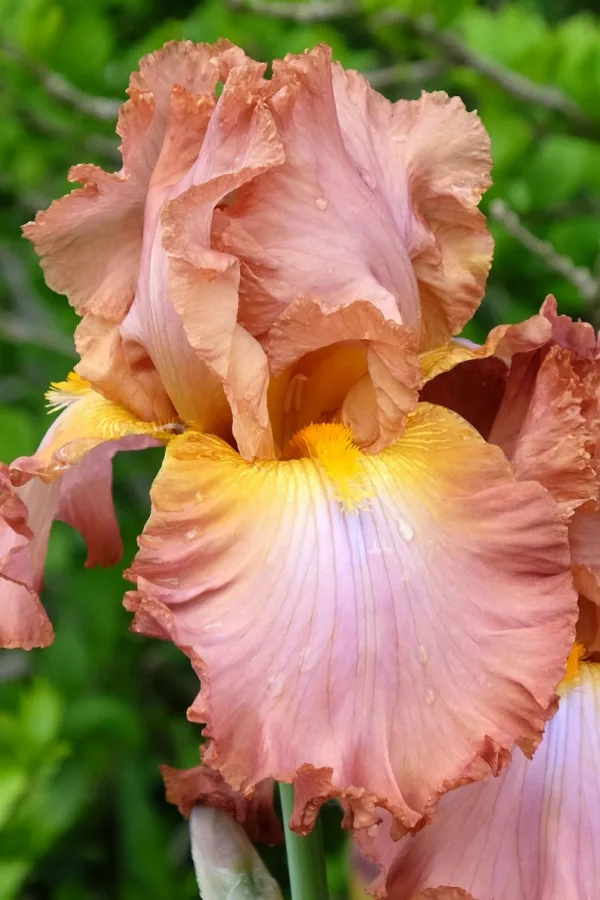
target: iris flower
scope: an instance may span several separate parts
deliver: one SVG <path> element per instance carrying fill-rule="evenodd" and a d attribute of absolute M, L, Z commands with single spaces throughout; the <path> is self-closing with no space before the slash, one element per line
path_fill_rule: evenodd
<path fill-rule="evenodd" d="M 113 453 L 162 442 L 167 453 L 151 492 L 152 510 L 127 577 L 135 584 L 124 600 L 138 632 L 172 640 L 188 655 L 202 684 L 188 718 L 206 724 L 204 763 L 247 799 L 272 779 L 295 783 L 294 829 L 306 834 L 325 800 L 338 797 L 346 810 L 345 825 L 367 833 L 388 813 L 394 838 L 425 826 L 446 791 L 503 771 L 515 745 L 531 756 L 553 714 L 575 633 L 578 600 L 572 582 L 568 516 L 576 507 L 531 464 L 520 466 L 509 439 L 494 442 L 468 410 L 438 396 L 441 380 L 473 362 L 508 372 L 510 356 L 547 346 L 553 327 L 544 316 L 520 329 L 503 328 L 483 350 L 453 342 L 482 299 L 493 246 L 477 204 L 490 182 L 490 144 L 479 118 L 442 92 L 393 104 L 372 90 L 364 78 L 333 63 L 326 47 L 275 62 L 271 79 L 236 46 L 171 43 L 141 62 L 118 120 L 124 167 L 113 175 L 89 165 L 75 166 L 69 178 L 84 184 L 25 226 L 53 289 L 66 295 L 82 318 L 74 339 L 81 359 L 70 378 L 51 387 L 49 403 L 62 411 L 34 456 L 16 460 L 3 473 L 1 642 L 6 646 L 44 646 L 53 632 L 39 599 L 45 549 L 53 517 L 72 523 L 87 539 L 90 563 L 113 563 L 122 550 L 109 492 Z M 576 501 L 588 497 L 586 468 Z"/>

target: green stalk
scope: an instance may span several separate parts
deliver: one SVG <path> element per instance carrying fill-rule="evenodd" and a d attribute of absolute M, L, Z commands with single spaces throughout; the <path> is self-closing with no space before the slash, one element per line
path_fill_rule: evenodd
<path fill-rule="evenodd" d="M 293 785 L 280 783 L 279 787 L 281 799 L 292 900 L 328 900 L 329 895 L 327 886 L 326 871 L 321 822 L 318 817 L 312 832 L 305 838 L 290 830 L 289 823 L 294 803 Z"/>

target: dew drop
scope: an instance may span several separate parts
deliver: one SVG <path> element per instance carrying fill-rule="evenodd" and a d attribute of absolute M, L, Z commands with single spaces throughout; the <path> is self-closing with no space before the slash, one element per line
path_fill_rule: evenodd
<path fill-rule="evenodd" d="M 425 701 L 426 705 L 431 706 L 435 703 L 435 693 L 431 688 L 427 688 L 425 692 Z"/>
<path fill-rule="evenodd" d="M 299 671 L 303 673 L 307 672 L 314 668 L 318 660 L 318 655 L 313 648 L 306 647 L 299 656 Z"/>
<path fill-rule="evenodd" d="M 370 175 L 366 173 L 362 175 L 362 177 L 365 184 L 370 190 L 374 190 L 376 186 L 375 179 Z"/>
<path fill-rule="evenodd" d="M 403 518 L 398 518 L 396 521 L 397 527 L 400 533 L 404 540 L 409 541 L 413 539 L 414 533 L 413 529 L 409 523 Z"/>
<path fill-rule="evenodd" d="M 327 210 L 329 206 L 329 202 L 326 198 L 322 196 L 318 196 L 315 201 L 316 206 L 319 210 L 323 211 Z"/>
<path fill-rule="evenodd" d="M 202 493 L 198 491 L 198 492 L 195 493 L 194 498 L 197 502 L 201 502 L 203 499 Z"/>
<path fill-rule="evenodd" d="M 199 533 L 197 528 L 192 528 L 184 533 L 184 541 L 190 542 L 196 539 Z"/>
<path fill-rule="evenodd" d="M 271 677 L 267 680 L 266 687 L 266 692 L 269 697 L 276 700 L 282 695 L 284 688 L 284 675 L 281 673 Z"/>
<path fill-rule="evenodd" d="M 427 649 L 423 645 L 419 644 L 418 647 L 418 655 L 420 662 L 424 665 L 426 665 L 429 659 L 429 655 Z"/>

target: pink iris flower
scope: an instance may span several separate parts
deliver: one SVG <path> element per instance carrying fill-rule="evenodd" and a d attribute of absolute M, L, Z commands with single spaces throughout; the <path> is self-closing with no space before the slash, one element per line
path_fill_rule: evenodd
<path fill-rule="evenodd" d="M 479 118 L 442 92 L 393 104 L 371 89 L 363 77 L 334 63 L 326 47 L 275 62 L 271 79 L 238 48 L 225 41 L 212 45 L 173 42 L 140 62 L 118 121 L 124 167 L 114 175 L 88 165 L 74 167 L 69 177 L 84 184 L 25 226 L 53 289 L 66 295 L 82 318 L 75 337 L 81 359 L 72 375 L 47 394 L 60 413 L 35 455 L 2 469 L 0 641 L 5 646 L 45 646 L 53 632 L 39 598 L 46 546 L 53 518 L 68 521 L 86 537 L 90 564 L 115 562 L 122 549 L 111 500 L 111 459 L 118 450 L 165 444 L 165 459 L 151 492 L 152 510 L 128 576 L 135 586 L 125 599 L 137 631 L 172 640 L 189 656 L 202 684 L 188 717 L 206 724 L 205 765 L 247 803 L 274 780 L 295 783 L 294 829 L 309 832 L 322 802 L 337 797 L 346 809 L 345 824 L 367 837 L 387 823 L 393 839 L 424 827 L 446 791 L 503 772 L 515 746 L 531 757 L 556 706 L 578 616 L 576 585 L 595 613 L 598 568 L 586 542 L 596 526 L 595 392 L 596 342 L 585 326 L 564 321 L 550 304 L 533 321 L 496 330 L 482 349 L 454 340 L 482 301 L 493 245 L 477 203 L 490 183 L 490 144 Z"/>

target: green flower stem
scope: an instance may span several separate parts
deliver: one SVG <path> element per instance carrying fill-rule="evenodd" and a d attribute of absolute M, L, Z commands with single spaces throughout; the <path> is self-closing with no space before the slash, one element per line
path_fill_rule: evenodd
<path fill-rule="evenodd" d="M 293 785 L 280 783 L 279 787 L 281 799 L 292 900 L 329 900 L 321 822 L 318 817 L 312 832 L 305 838 L 290 830 L 289 821 L 293 811 L 294 799 Z"/>

